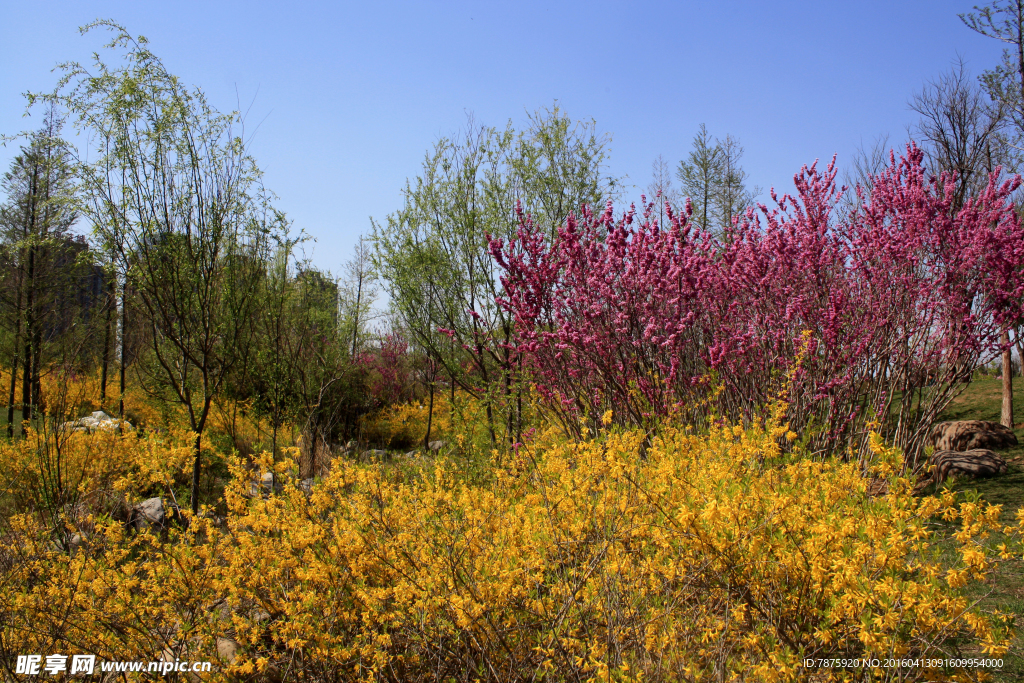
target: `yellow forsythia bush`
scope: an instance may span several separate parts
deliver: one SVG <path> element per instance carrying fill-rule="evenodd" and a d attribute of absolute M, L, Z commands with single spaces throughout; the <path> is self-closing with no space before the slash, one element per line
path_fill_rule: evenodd
<path fill-rule="evenodd" d="M 51 367 L 40 378 L 42 396 L 41 400 L 44 412 L 51 411 L 58 403 L 73 413 L 87 414 L 97 410 L 102 410 L 113 416 L 117 415 L 119 400 L 119 384 L 116 367 L 111 368 L 107 383 L 105 401 L 99 401 L 101 381 L 100 373 L 74 373 Z M 165 415 L 166 409 L 162 410 L 142 386 L 136 372 L 130 372 L 127 376 L 127 383 L 124 400 L 126 415 L 133 423 L 150 427 L 162 426 L 166 422 L 165 417 L 171 417 L 171 422 L 183 420 L 184 413 L 172 408 L 169 415 Z M 10 387 L 10 368 L 2 368 L 0 372 L 0 386 L 5 397 Z M 14 397 L 19 410 L 23 387 L 19 376 Z"/>
<path fill-rule="evenodd" d="M 64 498 L 79 500 L 86 506 L 94 496 L 112 492 L 131 494 L 155 489 L 172 487 L 191 473 L 193 434 L 183 429 L 140 437 L 134 430 L 128 429 L 123 432 L 99 430 L 95 433 L 45 430 L 41 431 L 29 428 L 24 438 L 11 441 L 0 441 L 0 469 L 14 482 L 10 489 L 16 500 L 32 495 L 53 496 L 53 489 L 64 489 Z M 33 506 L 27 501 L 17 504 L 17 509 L 24 511 Z"/>
<path fill-rule="evenodd" d="M 785 427 L 715 428 L 701 436 L 682 428 L 665 428 L 645 445 L 643 432 L 610 432 L 581 443 L 567 443 L 547 433 L 519 451 L 487 484 L 466 483 L 444 462 L 424 463 L 417 476 L 397 477 L 395 468 L 356 465 L 341 460 L 308 492 L 288 482 L 280 492 L 255 495 L 251 472 L 238 462 L 226 496 L 230 514 L 222 528 L 197 519 L 187 533 L 127 536 L 113 525 L 90 546 L 70 555 L 48 550 L 24 518 L 9 533 L 17 560 L 7 565 L 0 626 L 4 647 L 38 652 L 43 638 L 69 650 L 140 659 L 167 651 L 179 659 L 211 660 L 224 667 L 219 676 L 311 681 L 576 680 L 892 680 L 975 680 L 985 676 L 980 670 L 915 667 L 842 671 L 801 668 L 804 657 L 893 658 L 998 657 L 1006 652 L 1011 634 L 1003 615 L 980 613 L 962 594 L 966 583 L 984 579 L 998 550 L 985 547 L 985 534 L 998 528 L 998 507 L 955 501 L 952 494 L 917 499 L 907 481 L 895 478 L 900 456 L 874 440 L 875 475 L 888 477 L 888 493 L 871 497 L 859 463 L 792 461 L 778 449 Z M 960 520 L 952 566 L 932 555 L 936 517 Z M 284 460 L 275 465 L 280 478 L 293 466 Z"/>
<path fill-rule="evenodd" d="M 429 411 L 428 400 L 390 405 L 366 417 L 363 421 L 362 438 L 368 443 L 391 449 L 405 449 L 421 446 L 426 435 Z M 451 403 L 446 393 L 436 392 L 434 399 L 433 412 L 431 420 L 431 440 L 443 439 L 450 433 L 452 422 Z"/>

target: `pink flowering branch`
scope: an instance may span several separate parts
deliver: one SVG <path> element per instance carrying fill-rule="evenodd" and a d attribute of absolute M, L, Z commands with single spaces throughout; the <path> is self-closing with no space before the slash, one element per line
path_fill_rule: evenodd
<path fill-rule="evenodd" d="M 1024 235 L 1009 198 L 1020 178 L 1004 180 L 995 172 L 986 188 L 954 214 L 950 204 L 952 177 L 925 179 L 921 150 L 912 145 L 874 180 L 870 192 L 855 188 L 861 209 L 840 223 L 833 212 L 843 193 L 835 184 L 835 159 L 823 173 L 813 164 L 795 176 L 796 195 L 772 196 L 775 206 L 752 211 L 720 240 L 689 225 L 690 205 L 680 216 L 668 207 L 666 225 L 659 225 L 652 203 L 639 216 L 634 206 L 616 220 L 610 202 L 599 215 L 584 207 L 578 217 L 570 216 L 551 241 L 520 211 L 521 227 L 511 242 L 491 241 L 491 253 L 503 271 L 504 297 L 498 302 L 513 315 L 516 324 L 513 345 L 534 374 L 538 390 L 569 430 L 577 431 L 582 418 L 596 425 L 607 408 L 621 424 L 642 425 L 681 409 L 696 420 L 713 399 L 714 410 L 733 419 L 749 419 L 776 397 L 792 375 L 788 395 L 792 428 L 812 432 L 812 447 L 862 446 L 868 420 L 893 414 L 891 429 L 897 443 L 915 453 L 926 428 L 978 364 L 999 352 L 999 333 L 1024 313 Z M 799 355 L 805 331 L 811 335 Z"/>

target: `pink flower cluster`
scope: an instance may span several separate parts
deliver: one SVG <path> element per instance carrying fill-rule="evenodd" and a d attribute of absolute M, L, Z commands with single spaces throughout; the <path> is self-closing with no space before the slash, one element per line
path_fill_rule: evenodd
<path fill-rule="evenodd" d="M 357 364 L 370 374 L 369 392 L 374 406 L 378 407 L 411 400 L 411 388 L 412 384 L 408 342 L 400 332 L 391 331 L 381 337 L 378 349 L 372 352 L 364 352 L 357 357 Z"/>
<path fill-rule="evenodd" d="M 867 420 L 883 418 L 902 447 L 918 445 L 927 425 L 978 363 L 998 353 L 1000 331 L 1024 315 L 1024 234 L 1009 198 L 1021 179 L 1000 180 L 998 170 L 982 193 L 955 211 L 951 203 L 953 177 L 926 178 L 920 150 L 913 144 L 864 190 L 856 188 L 859 209 L 840 219 L 836 208 L 844 192 L 835 185 L 835 159 L 823 173 L 813 165 L 795 176 L 796 195 L 771 196 L 776 208 L 751 210 L 720 238 L 690 227 L 691 206 L 681 216 L 667 207 L 666 225 L 659 225 L 653 203 L 615 218 L 611 202 L 600 215 L 583 206 L 580 218 L 571 216 L 551 241 L 522 213 L 518 236 L 507 244 L 493 239 L 490 252 L 503 269 L 504 297 L 498 302 L 516 317 L 515 346 L 533 371 L 538 389 L 570 429 L 588 419 L 595 426 L 608 408 L 618 423 L 641 425 L 678 410 L 695 419 L 710 412 L 736 420 L 749 419 L 785 390 L 793 429 L 807 433 L 821 447 L 861 441 Z"/>

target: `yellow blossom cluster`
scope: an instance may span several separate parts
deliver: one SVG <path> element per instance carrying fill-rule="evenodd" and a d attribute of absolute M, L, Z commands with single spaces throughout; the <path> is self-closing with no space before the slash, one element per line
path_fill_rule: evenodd
<path fill-rule="evenodd" d="M 434 397 L 432 416 L 428 399 L 390 405 L 366 417 L 362 425 L 362 437 L 364 441 L 391 449 L 407 449 L 422 445 L 427 432 L 428 416 L 430 420 L 431 440 L 444 439 L 450 433 L 452 425 L 452 405 L 446 393 L 438 392 Z"/>
<path fill-rule="evenodd" d="M 10 489 L 20 511 L 29 510 L 36 506 L 28 498 L 60 495 L 66 500 L 76 500 L 87 506 L 94 503 L 96 498 L 116 493 L 130 496 L 151 491 L 171 489 L 178 482 L 183 482 L 191 470 L 193 434 L 182 429 L 144 435 L 132 430 L 101 429 L 93 433 L 71 431 L 66 428 L 53 429 L 48 423 L 44 430 L 27 429 L 24 438 L 11 441 L 0 441 L 0 468 L 12 482 Z"/>
<path fill-rule="evenodd" d="M 225 524 L 195 517 L 187 529 L 131 534 L 115 523 L 100 524 L 93 540 L 70 553 L 48 546 L 45 531 L 23 515 L 11 525 L 4 559 L 0 638 L 6 652 L 69 651 L 120 659 L 211 659 L 223 667 L 215 677 L 310 681 L 577 680 L 919 680 L 980 680 L 984 669 L 925 665 L 960 655 L 997 658 L 1005 654 L 1012 634 L 1006 617 L 982 612 L 964 597 L 964 585 L 988 576 L 998 555 L 1016 553 L 1024 525 L 1002 529 L 997 507 L 952 496 L 915 498 L 891 451 L 875 439 L 878 475 L 889 477 L 886 495 L 872 495 L 859 463 L 802 459 L 780 448 L 787 426 L 712 427 L 704 434 L 664 425 L 658 434 L 611 429 L 583 442 L 570 442 L 549 429 L 504 459 L 486 482 L 461 479 L 455 464 L 439 460 L 410 477 L 391 468 L 340 461 L 310 489 L 288 478 L 294 463 L 264 455 L 258 463 L 285 483 L 279 492 L 253 487 L 254 472 L 240 460 L 234 463 Z M 918 664 L 808 670 L 807 658 L 864 659 Z M 941 519 L 955 522 L 953 561 L 933 554 Z M 985 534 L 997 529 L 1008 533 L 1012 547 L 989 548 Z"/>

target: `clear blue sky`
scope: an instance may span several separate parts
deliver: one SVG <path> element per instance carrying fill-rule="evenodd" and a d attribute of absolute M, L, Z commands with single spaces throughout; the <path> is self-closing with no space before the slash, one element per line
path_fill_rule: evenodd
<path fill-rule="evenodd" d="M 111 18 L 149 39 L 151 49 L 185 82 L 202 87 L 219 110 L 236 109 L 236 91 L 245 107 L 255 98 L 248 121 L 261 124 L 253 149 L 268 183 L 295 224 L 316 238 L 314 262 L 337 273 L 359 235 L 369 231 L 369 216 L 381 219 L 399 207 L 405 178 L 415 176 L 435 139 L 463 127 L 467 111 L 484 124 L 523 123 L 526 112 L 558 103 L 573 118 L 591 119 L 612 136 L 610 171 L 641 188 L 649 184 L 652 160 L 661 153 L 674 167 L 687 153 L 696 128 L 703 121 L 714 136 L 734 135 L 742 141 L 750 184 L 788 190 L 800 165 L 838 154 L 841 167 L 858 147 L 887 132 L 900 145 L 914 116 L 907 108 L 908 98 L 962 55 L 975 75 L 997 63 L 1002 45 L 968 31 L 956 16 L 972 7 L 969 0 L 638 2 L 290 2 L 113 2 L 6 2 L 0 25 L 0 132 L 10 134 L 38 124 L 24 117 L 23 91 L 52 89 L 56 76 L 50 71 L 59 60 L 86 60 L 107 38 L 97 31 L 81 37 L 76 28 L 96 18 Z M 7 169 L 16 148 L 0 149 L 0 169 Z"/>

